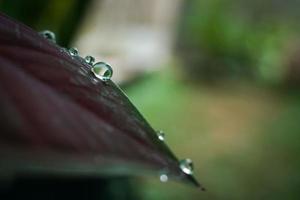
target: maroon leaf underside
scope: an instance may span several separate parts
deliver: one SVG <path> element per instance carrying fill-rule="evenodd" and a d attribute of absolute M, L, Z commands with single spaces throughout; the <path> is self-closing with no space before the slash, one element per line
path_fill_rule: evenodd
<path fill-rule="evenodd" d="M 164 172 L 174 179 L 199 185 L 193 177 L 182 172 L 179 167 L 177 159 L 163 142 L 158 139 L 155 132 L 118 87 L 111 81 L 104 83 L 96 79 L 90 72 L 90 66 L 83 62 L 81 58 L 73 58 L 58 46 L 43 38 L 37 33 L 24 25 L 11 19 L 0 13 L 0 126 L 1 130 L 0 137 L 0 174 L 30 172 L 55 173 L 63 175 L 70 174 L 78 176 L 91 175 L 99 176 L 116 175 L 139 175 L 147 173 L 157 174 Z"/>

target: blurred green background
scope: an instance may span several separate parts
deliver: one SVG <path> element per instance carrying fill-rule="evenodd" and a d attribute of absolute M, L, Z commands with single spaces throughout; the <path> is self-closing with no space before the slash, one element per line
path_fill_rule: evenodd
<path fill-rule="evenodd" d="M 300 2 L 296 0 L 279 1 L 275 0 L 198 0 L 175 1 L 178 6 L 172 33 L 174 38 L 172 48 L 172 56 L 166 64 L 159 64 L 159 70 L 151 71 L 147 70 L 120 83 L 136 106 L 155 129 L 163 129 L 166 134 L 166 142 L 179 158 L 190 157 L 194 162 L 196 176 L 207 189 L 206 193 L 175 182 L 160 183 L 158 178 L 143 178 L 135 179 L 132 184 L 141 199 L 148 200 L 171 199 L 294 199 L 300 199 L 300 92 L 300 37 L 299 33 Z M 86 13 L 93 12 L 101 12 L 101 10 L 89 10 L 93 1 L 73 0 L 32 1 L 2 0 L 0 4 L 1 11 L 23 22 L 37 30 L 49 29 L 56 32 L 59 44 L 66 46 L 71 44 Z M 127 1 L 133 5 L 123 12 L 137 9 L 134 1 Z M 168 1 L 172 6 L 175 2 Z M 116 6 L 121 1 L 115 1 Z M 111 12 L 115 11 L 112 5 Z M 107 41 L 108 47 L 111 41 Z M 117 66 L 113 69 L 118 70 Z"/>

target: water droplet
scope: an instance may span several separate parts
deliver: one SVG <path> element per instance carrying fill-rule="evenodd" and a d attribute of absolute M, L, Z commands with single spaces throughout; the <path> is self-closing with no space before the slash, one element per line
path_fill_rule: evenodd
<path fill-rule="evenodd" d="M 165 174 L 161 174 L 160 177 L 160 181 L 163 182 L 167 182 L 168 180 L 168 176 Z"/>
<path fill-rule="evenodd" d="M 85 59 L 84 59 L 87 64 L 92 65 L 93 65 L 94 61 L 95 63 L 95 58 L 91 56 L 86 56 Z"/>
<path fill-rule="evenodd" d="M 164 141 L 165 137 L 165 133 L 163 131 L 159 130 L 158 132 L 157 130 L 157 135 L 159 140 Z"/>
<path fill-rule="evenodd" d="M 56 38 L 54 33 L 48 30 L 45 30 L 38 33 L 41 35 L 45 38 L 55 43 L 56 43 Z"/>
<path fill-rule="evenodd" d="M 189 174 L 189 175 L 193 174 L 193 170 L 194 166 L 193 168 L 193 163 L 191 159 L 184 159 L 182 160 L 181 160 L 179 164 L 181 169 L 185 174 Z"/>
<path fill-rule="evenodd" d="M 99 62 L 94 64 L 91 70 L 96 77 L 103 81 L 108 81 L 112 77 L 113 71 L 110 65 L 107 64 L 103 62 Z"/>
<path fill-rule="evenodd" d="M 68 51 L 71 56 L 78 56 L 78 49 L 76 48 L 70 48 Z"/>

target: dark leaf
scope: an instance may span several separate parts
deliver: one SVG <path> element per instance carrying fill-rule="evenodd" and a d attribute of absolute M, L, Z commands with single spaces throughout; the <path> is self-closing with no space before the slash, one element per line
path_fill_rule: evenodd
<path fill-rule="evenodd" d="M 162 141 L 158 139 L 156 133 L 117 86 L 112 81 L 102 82 L 94 77 L 89 66 L 79 57 L 72 57 L 60 47 L 44 38 L 34 31 L 24 25 L 10 19 L 0 13 L 0 106 L 1 110 L 0 117 L 1 121 L 0 146 L 0 176 L 13 175 L 20 173 L 53 173 L 57 175 L 94 176 L 139 175 L 150 173 L 158 174 L 165 173 L 171 178 L 199 185 L 192 175 L 185 174 L 180 168 L 176 158 Z"/>

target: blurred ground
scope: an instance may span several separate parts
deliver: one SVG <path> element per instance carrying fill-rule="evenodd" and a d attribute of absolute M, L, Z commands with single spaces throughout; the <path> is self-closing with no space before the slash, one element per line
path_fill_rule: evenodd
<path fill-rule="evenodd" d="M 162 184 L 158 180 L 146 181 L 141 194 L 146 200 L 159 199 L 297 199 L 300 195 L 298 189 L 300 179 L 298 171 L 300 164 L 298 157 L 300 150 L 298 143 L 300 137 L 298 133 L 300 129 L 299 119 L 300 115 L 299 95 L 292 92 L 281 92 L 273 89 L 251 84 L 244 82 L 229 82 L 220 86 L 194 86 L 188 80 L 180 79 L 179 73 L 172 67 L 165 71 L 148 77 L 140 83 L 129 87 L 126 91 L 133 102 L 157 130 L 163 128 L 166 133 L 166 141 L 179 157 L 183 158 L 188 157 L 192 158 L 195 163 L 195 174 L 209 191 L 203 192 L 175 183 Z"/>

